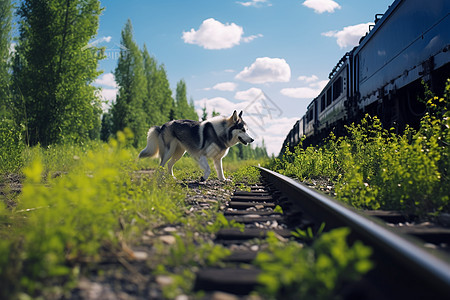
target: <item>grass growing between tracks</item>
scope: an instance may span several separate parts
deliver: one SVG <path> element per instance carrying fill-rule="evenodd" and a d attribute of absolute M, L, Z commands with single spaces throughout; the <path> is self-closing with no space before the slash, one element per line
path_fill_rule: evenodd
<path fill-rule="evenodd" d="M 345 239 L 351 231 L 347 228 L 338 228 L 328 232 L 315 236 L 311 246 L 307 247 L 294 241 L 280 242 L 274 234 L 269 234 L 267 239 L 268 248 L 257 256 L 255 263 L 263 271 L 258 280 L 262 285 L 259 292 L 270 299 L 333 299 L 337 297 L 345 285 L 358 279 L 372 269 L 372 263 L 369 258 L 373 251 L 358 240 L 350 247 Z"/>
<path fill-rule="evenodd" d="M 276 159 L 269 164 L 270 168 L 283 174 L 303 180 L 307 178 L 322 177 L 330 178 L 334 184 L 337 198 L 358 208 L 398 210 L 421 215 L 443 212 L 450 212 L 450 110 L 450 82 L 446 88 L 444 97 L 429 97 L 427 103 L 429 111 L 421 121 L 421 127 L 417 131 L 407 127 L 402 136 L 383 128 L 379 119 L 367 116 L 360 124 L 347 126 L 348 136 L 339 138 L 331 136 L 324 147 L 309 147 L 305 149 L 300 146 L 296 147 L 294 153 L 287 150 L 281 159 Z"/>

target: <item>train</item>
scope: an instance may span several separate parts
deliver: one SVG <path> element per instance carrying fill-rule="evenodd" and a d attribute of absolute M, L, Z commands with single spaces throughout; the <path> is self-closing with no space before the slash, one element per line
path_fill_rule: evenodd
<path fill-rule="evenodd" d="M 341 58 L 329 74 L 329 82 L 307 107 L 306 113 L 297 121 L 284 140 L 281 153 L 288 147 L 292 149 L 303 139 L 303 146 L 320 144 L 332 131 L 337 137 L 345 134 L 345 125 L 360 121 L 366 114 L 375 115 L 380 119 L 384 127 L 393 128 L 400 133 L 407 124 L 413 127 L 418 127 L 421 118 L 426 112 L 425 104 L 417 99 L 424 95 L 424 82 L 433 93 L 442 95 L 447 80 L 450 76 L 450 0 L 397 0 L 392 3 L 384 14 L 375 14 L 374 25 L 370 26 L 367 34 L 361 38 L 359 44 Z"/>

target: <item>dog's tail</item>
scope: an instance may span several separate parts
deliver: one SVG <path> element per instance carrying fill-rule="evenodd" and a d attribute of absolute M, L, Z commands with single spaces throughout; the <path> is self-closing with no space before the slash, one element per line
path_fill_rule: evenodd
<path fill-rule="evenodd" d="M 149 129 L 147 139 L 147 144 L 146 148 L 141 151 L 139 155 L 139 158 L 150 157 L 155 157 L 159 152 L 159 145 L 160 127 L 158 126 L 154 126 Z"/>

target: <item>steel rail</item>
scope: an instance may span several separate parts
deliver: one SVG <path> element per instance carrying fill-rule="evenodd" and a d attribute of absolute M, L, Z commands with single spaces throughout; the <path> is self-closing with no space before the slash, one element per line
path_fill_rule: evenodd
<path fill-rule="evenodd" d="M 390 228 L 382 224 L 373 218 L 363 216 L 351 208 L 345 206 L 333 199 L 310 188 L 305 186 L 290 178 L 259 166 L 262 177 L 271 183 L 292 201 L 305 213 L 317 220 L 324 220 L 327 229 L 345 226 L 351 229 L 353 238 L 360 240 L 372 247 L 376 261 L 375 269 L 379 269 L 378 275 L 372 276 L 378 279 L 386 276 L 393 280 L 392 289 L 401 284 L 412 299 L 419 299 L 423 297 L 430 299 L 448 299 L 450 295 L 450 264 L 448 260 L 438 258 L 417 244 L 415 240 L 396 233 Z M 405 296 L 401 290 L 399 296 Z"/>

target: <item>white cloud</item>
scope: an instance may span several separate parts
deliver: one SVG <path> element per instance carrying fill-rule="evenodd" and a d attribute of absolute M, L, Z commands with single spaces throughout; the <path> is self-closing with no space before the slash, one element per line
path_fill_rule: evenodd
<path fill-rule="evenodd" d="M 332 0 L 307 0 L 303 2 L 303 5 L 314 10 L 315 12 L 316 13 L 321 14 L 325 12 L 333 13 L 336 9 L 341 9 L 341 7 L 339 4 Z"/>
<path fill-rule="evenodd" d="M 239 26 L 234 23 L 228 24 L 224 24 L 212 18 L 204 20 L 198 31 L 192 29 L 188 32 L 183 32 L 183 39 L 185 43 L 194 44 L 200 45 L 206 49 L 226 49 L 238 45 L 240 41 L 243 34 L 243 28 Z"/>
<path fill-rule="evenodd" d="M 15 47 L 16 49 L 16 43 L 11 43 L 9 49 L 9 53 L 10 55 L 15 54 L 16 50 Z"/>
<path fill-rule="evenodd" d="M 107 74 L 103 74 L 99 79 L 98 77 L 95 81 L 96 84 L 105 86 L 110 87 L 117 88 L 118 85 L 117 84 L 115 80 L 114 74 L 110 73 L 105 73 Z"/>
<path fill-rule="evenodd" d="M 315 83 L 309 85 L 312 87 L 316 86 L 319 90 L 321 90 L 328 84 L 329 80 L 328 79 L 326 80 L 322 80 Z"/>
<path fill-rule="evenodd" d="M 262 34 L 258 34 L 256 35 L 252 35 L 247 37 L 243 37 L 242 40 L 243 42 L 248 43 L 252 41 L 257 38 L 262 37 L 264 36 Z"/>
<path fill-rule="evenodd" d="M 309 87 L 301 87 L 297 88 L 285 88 L 281 90 L 281 94 L 291 98 L 297 98 L 302 99 L 313 98 L 317 96 L 320 91 L 317 90 Z"/>
<path fill-rule="evenodd" d="M 321 34 L 328 37 L 335 37 L 340 48 L 353 47 L 358 45 L 360 38 L 366 34 L 369 30 L 369 26 L 375 24 L 370 22 L 368 23 L 364 23 L 351 26 L 344 27 L 341 31 L 330 31 Z"/>
<path fill-rule="evenodd" d="M 112 103 L 115 101 L 118 90 L 117 88 L 100 88 L 102 89 L 98 90 L 98 95 L 102 101 L 102 109 L 104 112 L 108 111 L 111 107 Z"/>
<path fill-rule="evenodd" d="M 213 86 L 214 91 L 215 90 L 224 91 L 234 91 L 236 89 L 237 85 L 236 83 L 230 82 L 222 82 L 224 83 L 219 83 Z"/>
<path fill-rule="evenodd" d="M 98 40 L 100 42 L 105 42 L 109 43 L 110 42 L 112 38 L 111 36 L 106 36 L 108 37 L 103 37 Z"/>
<path fill-rule="evenodd" d="M 244 81 L 252 83 L 259 83 L 257 84 L 272 82 L 287 82 L 290 80 L 291 72 L 290 67 L 284 59 L 276 58 L 263 57 L 261 58 L 257 58 L 253 64 L 249 67 L 245 67 L 244 70 L 237 74 L 235 78 Z"/>
<path fill-rule="evenodd" d="M 235 103 L 225 98 L 221 97 L 216 97 L 212 98 L 203 98 L 199 100 L 194 101 L 194 103 L 197 108 L 197 112 L 201 117 L 202 113 L 202 110 L 205 106 L 207 111 L 210 115 L 214 111 L 222 115 L 227 116 L 232 114 L 233 110 L 242 110 L 246 107 L 246 103 Z"/>
<path fill-rule="evenodd" d="M 257 88 L 251 88 L 245 91 L 240 91 L 235 94 L 234 98 L 238 100 L 251 101 L 252 101 L 260 97 L 261 97 L 262 93 L 263 93 L 261 89 Z"/>
<path fill-rule="evenodd" d="M 115 80 L 114 74 L 110 73 L 108 73 L 104 74 L 95 80 L 94 83 L 101 86 L 101 90 L 100 88 L 99 93 L 100 98 L 104 101 L 103 106 L 103 111 L 107 111 L 111 106 L 111 104 L 115 101 L 117 93 L 118 93 L 118 86 Z"/>
<path fill-rule="evenodd" d="M 267 4 L 267 6 L 273 6 L 266 0 L 250 0 L 252 1 L 242 2 L 237 2 L 237 3 L 242 5 L 243 6 L 249 7 L 252 6 L 257 7 L 261 6 L 265 4 Z"/>
<path fill-rule="evenodd" d="M 182 37 L 185 43 L 198 45 L 206 49 L 216 50 L 219 49 L 228 49 L 240 44 L 240 42 L 250 42 L 256 38 L 263 36 L 260 34 L 247 37 L 243 37 L 244 32 L 242 27 L 234 23 L 228 24 L 230 23 L 223 24 L 213 18 L 208 19 L 204 20 L 198 30 L 192 29 L 187 32 L 183 32 Z"/>
<path fill-rule="evenodd" d="M 284 95 L 291 98 L 304 99 L 311 99 L 317 97 L 318 95 L 326 85 L 328 82 L 328 80 L 324 80 L 318 81 L 318 76 L 313 75 L 309 77 L 305 76 L 300 76 L 298 79 L 310 84 L 306 87 L 288 88 L 283 88 L 280 92 Z"/>
<path fill-rule="evenodd" d="M 116 97 L 118 90 L 119 89 L 114 89 L 102 88 L 101 93 L 102 99 L 103 99 L 109 102 L 113 102 L 116 98 Z"/>
<path fill-rule="evenodd" d="M 313 75 L 309 76 L 299 76 L 297 79 L 300 81 L 305 81 L 307 83 L 314 82 L 318 80 L 318 77 L 316 75 Z"/>

